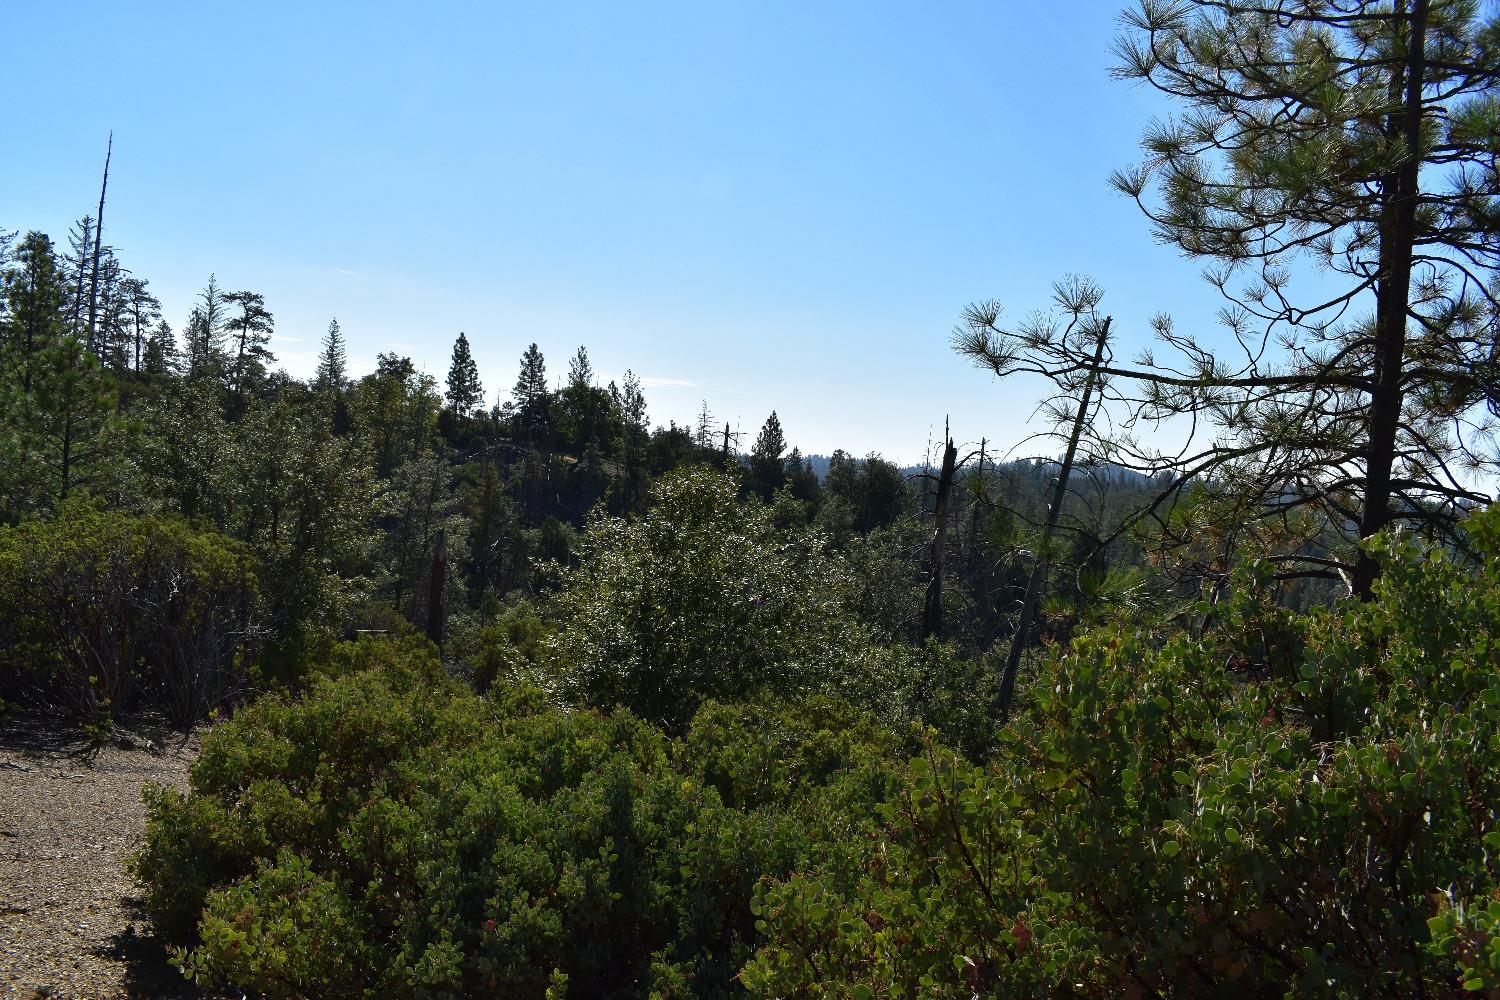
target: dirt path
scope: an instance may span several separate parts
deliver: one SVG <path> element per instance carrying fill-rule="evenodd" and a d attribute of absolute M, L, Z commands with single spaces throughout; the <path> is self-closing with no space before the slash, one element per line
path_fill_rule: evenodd
<path fill-rule="evenodd" d="M 121 737 L 86 764 L 77 755 L 77 734 L 36 716 L 12 713 L 0 718 L 0 997 L 190 997 L 196 994 L 170 965 L 139 906 L 138 889 L 123 868 L 126 857 L 139 846 L 144 830 L 143 784 L 153 782 L 184 787 L 198 744 L 143 719 L 121 726 Z"/>

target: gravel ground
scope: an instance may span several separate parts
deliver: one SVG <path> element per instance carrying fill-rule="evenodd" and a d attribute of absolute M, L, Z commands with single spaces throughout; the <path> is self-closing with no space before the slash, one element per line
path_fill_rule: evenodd
<path fill-rule="evenodd" d="M 186 787 L 188 769 L 197 752 L 197 737 L 184 738 L 147 718 L 127 721 L 117 729 L 117 737 L 89 763 L 79 756 L 78 734 L 40 717 L 14 712 L 0 717 L 0 998 L 191 997 L 197 995 L 168 962 L 139 906 L 138 888 L 125 870 L 125 859 L 139 846 L 144 832 L 143 784 L 150 782 Z"/>

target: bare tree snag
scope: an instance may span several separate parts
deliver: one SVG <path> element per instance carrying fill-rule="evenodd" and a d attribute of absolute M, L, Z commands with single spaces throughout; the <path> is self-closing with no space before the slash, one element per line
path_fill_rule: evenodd
<path fill-rule="evenodd" d="M 943 623 L 942 600 L 942 582 L 949 506 L 955 472 L 957 451 L 953 441 L 945 435 L 945 447 L 938 484 L 934 511 L 935 525 L 929 567 L 929 578 L 925 594 L 922 630 L 922 638 L 941 638 Z"/>
<path fill-rule="evenodd" d="M 96 351 L 96 328 L 98 289 L 101 261 L 102 237 L 102 227 L 110 161 L 112 156 L 112 130 L 109 136 L 97 216 L 95 222 L 95 233 L 93 242 L 88 315 L 88 327 L 87 348 L 91 353 Z"/>
<path fill-rule="evenodd" d="M 1091 398 L 1097 384 L 1112 318 L 1106 317 L 1099 326 L 1091 368 L 1085 382 L 1062 463 L 1027 587 L 1020 615 L 1002 676 L 998 705 L 999 714 L 1003 723 L 1008 717 L 1013 701 L 1016 678 L 1020 661 L 1025 649 L 1049 563 L 1052 540 L 1060 517 L 1079 442 L 1087 423 Z"/>

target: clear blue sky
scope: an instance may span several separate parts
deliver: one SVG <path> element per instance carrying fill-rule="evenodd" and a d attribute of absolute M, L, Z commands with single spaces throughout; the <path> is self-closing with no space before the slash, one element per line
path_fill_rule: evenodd
<path fill-rule="evenodd" d="M 967 301 L 996 296 L 1015 319 L 1046 301 L 1050 283 L 1070 271 L 1095 276 L 1128 346 L 1158 309 L 1209 320 L 1215 305 L 1192 264 L 1156 244 L 1134 205 L 1107 188 L 1109 171 L 1135 161 L 1140 127 L 1167 109 L 1153 93 L 1108 78 L 1117 3 L 576 3 L 73 3 L 3 0 L 0 11 L 10 87 L 0 168 L 0 227 L 46 230 L 61 244 L 71 221 L 93 209 L 107 131 L 116 133 L 104 237 L 161 298 L 176 329 L 211 271 L 226 288 L 262 291 L 276 316 L 278 356 L 292 373 L 307 374 L 329 317 L 338 316 L 361 373 L 382 349 L 406 352 L 442 380 L 455 334 L 466 330 L 492 401 L 511 387 L 524 346 L 538 341 L 555 377 L 580 343 L 605 379 L 632 368 L 645 379 L 652 420 L 690 422 L 701 401 L 744 429 L 747 446 L 770 409 L 778 410 L 790 441 L 810 452 L 837 448 L 915 460 L 948 414 L 960 441 L 1020 439 L 1040 385 L 1000 384 L 950 351 L 950 328 Z"/>

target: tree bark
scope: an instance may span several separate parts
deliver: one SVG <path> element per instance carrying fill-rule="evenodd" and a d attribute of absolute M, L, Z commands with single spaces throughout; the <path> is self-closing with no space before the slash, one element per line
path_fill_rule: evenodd
<path fill-rule="evenodd" d="M 1402 405 L 1402 375 L 1419 187 L 1426 28 L 1429 0 L 1416 0 L 1408 21 L 1408 55 L 1401 75 L 1404 79 L 1404 100 L 1399 114 L 1391 114 L 1389 133 L 1404 144 L 1404 158 L 1387 179 L 1381 221 L 1381 272 L 1377 292 L 1376 342 L 1369 410 L 1365 492 L 1359 528 L 1364 539 L 1385 528 L 1391 520 L 1391 484 Z M 1360 551 L 1351 581 L 1351 592 L 1361 600 L 1369 601 L 1380 566 L 1368 553 Z M 1401 92 L 1401 79 L 1393 79 L 1393 97 Z"/>

